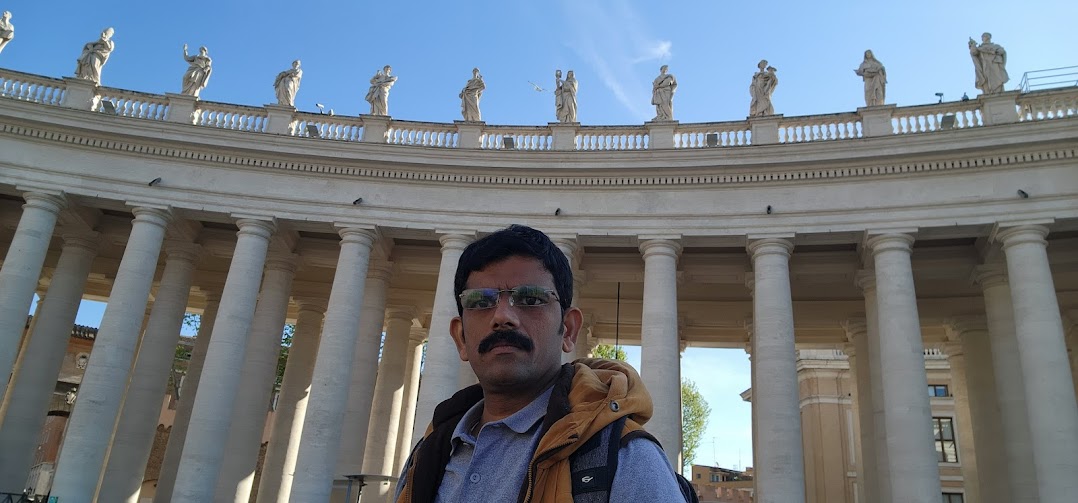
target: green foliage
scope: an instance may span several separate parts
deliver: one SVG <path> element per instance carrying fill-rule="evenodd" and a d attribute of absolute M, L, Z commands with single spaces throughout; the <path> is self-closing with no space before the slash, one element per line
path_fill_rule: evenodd
<path fill-rule="evenodd" d="M 592 353 L 594 357 L 599 358 L 620 360 L 624 362 L 627 358 L 626 352 L 622 348 L 604 344 L 600 344 L 595 347 Z"/>
<path fill-rule="evenodd" d="M 183 320 L 183 326 L 190 328 L 194 331 L 197 332 L 200 327 L 201 323 L 201 315 L 193 313 L 185 313 Z"/>
<path fill-rule="evenodd" d="M 279 354 L 275 378 L 274 389 L 279 390 L 281 386 L 286 365 L 290 349 L 294 338 L 295 328 L 295 324 L 286 324 L 282 333 L 281 350 Z"/>
<path fill-rule="evenodd" d="M 687 473 L 691 470 L 691 466 L 701 442 L 703 434 L 706 429 L 711 410 L 708 404 L 693 381 L 686 379 L 682 379 L 681 389 L 682 399 L 682 422 L 683 428 L 682 451 L 683 473 Z"/>

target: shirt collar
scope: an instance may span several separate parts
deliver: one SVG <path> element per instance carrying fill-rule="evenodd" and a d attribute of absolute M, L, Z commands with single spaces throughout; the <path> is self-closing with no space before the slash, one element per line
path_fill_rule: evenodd
<path fill-rule="evenodd" d="M 487 424 L 503 424 L 518 434 L 526 433 L 545 417 L 546 412 L 553 385 L 538 396 L 529 404 L 515 413 L 501 420 L 493 421 Z M 460 441 L 475 445 L 476 437 L 471 433 L 472 427 L 481 420 L 485 400 L 480 400 L 467 411 L 455 427 L 451 440 L 454 450 Z"/>

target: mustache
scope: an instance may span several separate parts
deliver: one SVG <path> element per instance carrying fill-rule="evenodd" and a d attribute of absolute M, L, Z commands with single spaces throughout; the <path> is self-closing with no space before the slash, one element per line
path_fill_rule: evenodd
<path fill-rule="evenodd" d="M 494 346 L 502 343 L 519 348 L 527 352 L 531 352 L 534 348 L 534 345 L 530 338 L 525 336 L 517 330 L 508 330 L 504 331 L 497 331 L 493 332 L 482 340 L 478 347 L 478 353 L 483 354 L 489 352 Z"/>

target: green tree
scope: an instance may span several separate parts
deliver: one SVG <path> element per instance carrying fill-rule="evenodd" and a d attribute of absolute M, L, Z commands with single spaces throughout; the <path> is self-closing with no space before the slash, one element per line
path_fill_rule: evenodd
<path fill-rule="evenodd" d="M 274 390 L 279 390 L 283 379 L 283 375 L 289 352 L 293 340 L 295 329 L 295 324 L 286 324 L 283 329 L 281 343 L 281 350 L 279 354 L 274 384 Z M 193 313 L 185 313 L 183 320 L 183 325 L 191 329 L 197 333 L 201 325 L 201 315 Z M 189 360 L 191 355 L 183 345 L 177 345 L 176 354 L 176 360 Z"/>
<path fill-rule="evenodd" d="M 683 473 L 688 473 L 691 469 L 692 462 L 701 443 L 703 433 L 706 429 L 711 410 L 708 404 L 693 381 L 686 379 L 682 379 L 681 387 L 682 403 L 682 422 L 683 428 L 682 451 Z"/>
<path fill-rule="evenodd" d="M 622 348 L 604 344 L 600 344 L 595 347 L 592 353 L 594 357 L 598 358 L 613 359 L 623 361 L 627 359 L 626 353 Z"/>

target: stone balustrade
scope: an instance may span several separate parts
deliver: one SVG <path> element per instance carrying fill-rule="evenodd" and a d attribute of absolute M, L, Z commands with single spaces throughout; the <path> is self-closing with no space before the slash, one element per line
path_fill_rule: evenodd
<path fill-rule="evenodd" d="M 202 101 L 178 95 L 160 95 L 96 86 L 92 98 L 74 107 L 112 113 L 106 102 L 114 106 L 116 116 L 157 121 L 168 120 L 244 132 L 281 134 L 351 142 L 381 143 L 414 147 L 465 148 L 488 150 L 509 150 L 507 139 L 512 139 L 512 151 L 629 151 L 673 148 L 677 149 L 720 148 L 770 144 L 791 144 L 937 132 L 945 130 L 988 126 L 1010 122 L 1050 120 L 1078 115 L 1078 88 L 1069 88 L 1023 93 L 1012 92 L 962 101 L 905 107 L 890 105 L 862 108 L 855 112 L 794 117 L 772 116 L 740 121 L 682 124 L 677 122 L 653 123 L 637 126 L 581 126 L 577 124 L 550 124 L 543 126 L 503 126 L 474 122 L 437 123 L 396 120 L 389 117 L 371 116 L 350 117 L 309 113 L 276 106 L 259 107 Z M 66 79 L 54 79 L 0 68 L 0 97 L 61 106 L 71 83 Z"/>

